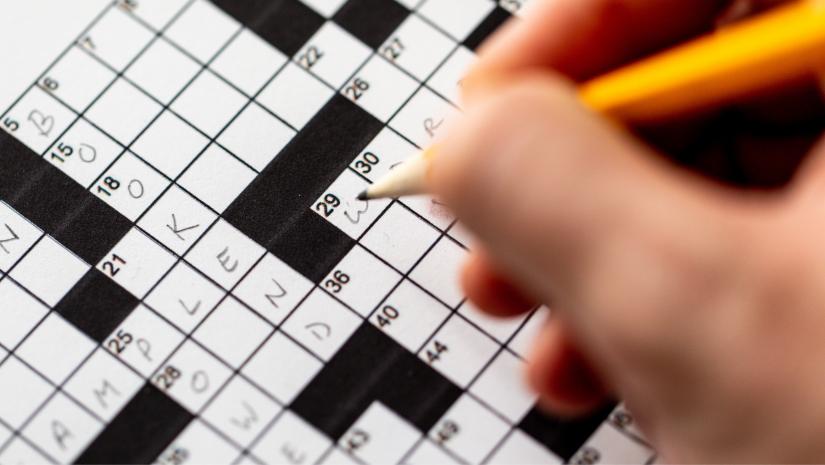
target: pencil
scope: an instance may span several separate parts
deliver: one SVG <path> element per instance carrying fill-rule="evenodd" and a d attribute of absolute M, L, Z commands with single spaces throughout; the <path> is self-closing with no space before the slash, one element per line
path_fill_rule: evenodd
<path fill-rule="evenodd" d="M 772 88 L 784 86 L 809 76 L 821 76 L 825 69 L 825 0 L 799 0 L 758 16 L 726 27 L 693 41 L 596 78 L 581 85 L 578 90 L 580 100 L 591 109 L 609 118 L 627 123 L 661 120 L 672 116 L 710 108 L 737 101 Z M 432 147 L 407 160 L 359 194 L 359 200 L 422 194 L 426 193 L 426 179 L 430 162 L 438 153 L 437 147 Z"/>

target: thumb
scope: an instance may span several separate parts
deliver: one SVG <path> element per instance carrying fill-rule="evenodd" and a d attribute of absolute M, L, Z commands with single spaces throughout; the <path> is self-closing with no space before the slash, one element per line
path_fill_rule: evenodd
<path fill-rule="evenodd" d="M 533 295 L 567 310 L 574 326 L 595 334 L 615 320 L 627 317 L 617 305 L 634 306 L 633 311 L 656 307 L 680 294 L 670 287 L 686 275 L 725 263 L 727 228 L 721 226 L 734 220 L 735 195 L 673 167 L 616 128 L 581 106 L 571 85 L 549 74 L 523 75 L 510 83 L 499 82 L 471 101 L 465 116 L 442 146 L 431 170 L 431 187 L 477 235 L 498 265 Z"/>

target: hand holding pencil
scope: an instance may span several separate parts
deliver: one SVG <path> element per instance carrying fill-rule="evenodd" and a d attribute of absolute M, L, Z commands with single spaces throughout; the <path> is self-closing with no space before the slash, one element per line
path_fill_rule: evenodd
<path fill-rule="evenodd" d="M 825 126 L 825 106 L 815 85 L 799 72 L 788 89 L 760 96 L 747 92 L 748 99 L 718 112 L 697 104 L 705 113 L 659 127 L 616 124 L 582 103 L 581 84 L 709 31 L 728 2 L 703 0 L 557 0 L 538 2 L 525 20 L 508 26 L 483 48 L 480 63 L 465 82 L 465 115 L 432 156 L 426 188 L 446 202 L 479 239 L 462 278 L 468 297 L 492 314 L 515 316 L 541 301 L 551 306 L 553 314 L 536 342 L 529 364 L 529 380 L 547 407 L 566 414 L 581 413 L 614 396 L 625 400 L 666 460 L 713 462 L 796 462 L 825 460 L 825 369 L 825 244 L 825 146 L 815 143 Z M 787 174 L 788 183 L 770 190 L 739 189 L 710 179 L 664 159 L 664 149 L 724 178 L 728 173 L 714 154 L 726 154 L 736 152 L 737 171 L 770 183 Z M 746 73 L 719 85 L 728 91 L 748 88 L 754 77 Z M 788 72 L 788 56 L 761 65 L 767 74 Z M 818 14 L 824 3 L 815 0 L 794 4 Z M 785 31 L 801 28 L 800 17 L 779 21 Z M 792 178 L 788 169 L 805 151 L 810 153 Z M 637 135 L 652 133 L 654 139 L 640 140 Z M 751 161 L 768 168 L 761 174 Z"/>

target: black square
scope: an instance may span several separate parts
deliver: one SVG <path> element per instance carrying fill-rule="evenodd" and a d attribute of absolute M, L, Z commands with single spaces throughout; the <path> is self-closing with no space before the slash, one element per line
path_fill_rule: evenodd
<path fill-rule="evenodd" d="M 267 249 L 276 256 L 308 279 L 315 283 L 320 282 L 344 257 L 354 247 L 355 242 L 342 231 L 312 211 L 305 210 L 291 226 L 291 228 L 281 233 L 268 244 Z"/>
<path fill-rule="evenodd" d="M 420 359 L 368 322 L 364 322 L 358 329 L 293 402 L 290 408 L 311 424 L 335 440 L 339 439 L 374 401 L 379 401 L 426 434 L 462 394 L 460 389 Z"/>
<path fill-rule="evenodd" d="M 550 416 L 534 407 L 519 423 L 518 428 L 543 444 L 566 462 L 572 457 L 604 421 L 616 406 L 612 404 L 603 407 L 585 417 L 570 419 L 561 419 Z"/>
<path fill-rule="evenodd" d="M 498 6 L 496 6 L 492 12 L 485 18 L 465 40 L 464 45 L 469 49 L 476 51 L 482 43 L 507 21 L 513 16 L 509 12 Z"/>
<path fill-rule="evenodd" d="M 139 303 L 138 299 L 95 268 L 88 271 L 84 276 L 57 305 L 54 309 L 64 318 L 97 342 L 102 343 L 128 316 Z"/>
<path fill-rule="evenodd" d="M 316 239 L 306 239 L 292 236 L 295 225 L 304 222 L 303 215 L 309 212 L 311 205 L 375 136 L 382 128 L 382 123 L 343 96 L 335 95 L 235 200 L 223 214 L 224 219 L 262 246 L 283 250 L 282 243 L 300 244 L 304 240 L 321 242 L 331 235 L 323 226 L 313 227 L 315 218 L 310 218 L 308 230 L 317 230 L 324 236 Z"/>
<path fill-rule="evenodd" d="M 136 464 L 153 463 L 164 450 L 192 420 L 193 416 L 156 387 L 147 383 L 108 425 L 77 459 L 75 463 L 90 464 Z"/>
<path fill-rule="evenodd" d="M 97 197 L 89 193 L 86 197 L 84 204 L 60 225 L 54 233 L 55 238 L 62 244 L 88 263 L 96 264 L 119 242 L 132 227 L 132 222 Z"/>
<path fill-rule="evenodd" d="M 21 214 L 48 234 L 52 234 L 70 219 L 82 205 L 87 197 L 92 195 L 81 186 L 56 168 L 42 160 L 30 155 L 37 163 L 33 164 L 27 159 L 22 166 L 29 166 L 35 170 L 28 173 L 20 172 L 19 168 L 11 175 L 23 178 L 11 180 L 11 184 L 18 186 L 16 192 L 10 193 L 10 205 Z"/>
<path fill-rule="evenodd" d="M 219 0 L 215 3 L 243 24 L 288 56 L 294 56 L 325 22 L 323 17 L 299 0 Z"/>
<path fill-rule="evenodd" d="M 340 8 L 333 18 L 336 23 L 372 48 L 377 49 L 398 27 L 409 15 L 409 10 L 393 0 L 349 0 Z"/>
<path fill-rule="evenodd" d="M 39 177 L 41 172 L 46 169 L 46 163 L 36 154 L 8 133 L 0 130 L 0 198 L 11 204 L 29 182 Z"/>

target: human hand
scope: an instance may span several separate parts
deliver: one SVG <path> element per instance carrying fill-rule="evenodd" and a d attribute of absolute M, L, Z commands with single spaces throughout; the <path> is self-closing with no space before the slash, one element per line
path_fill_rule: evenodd
<path fill-rule="evenodd" d="M 526 20 L 508 26 L 482 50 L 480 63 L 465 81 L 465 117 L 441 147 L 432 172 L 432 188 L 480 239 L 462 277 L 468 297 L 493 314 L 511 315 L 528 310 L 534 301 L 548 303 L 554 312 L 536 343 L 530 362 L 529 381 L 540 393 L 542 403 L 558 412 L 573 414 L 592 408 L 611 394 L 624 400 L 666 460 L 711 462 L 746 461 L 822 461 L 825 456 L 825 371 L 820 368 L 825 356 L 825 252 L 819 233 L 825 228 L 825 146 L 816 147 L 791 183 L 779 190 L 758 192 L 728 188 L 667 162 L 651 148 L 580 106 L 572 84 L 709 28 L 725 2 L 705 0 L 558 0 L 539 2 Z M 820 133 L 823 119 L 793 103 L 768 115 L 797 124 L 797 117 Z M 789 141 L 757 145 L 761 152 L 780 157 L 811 145 L 805 136 Z M 682 140 L 694 137 L 688 129 L 680 133 Z"/>

